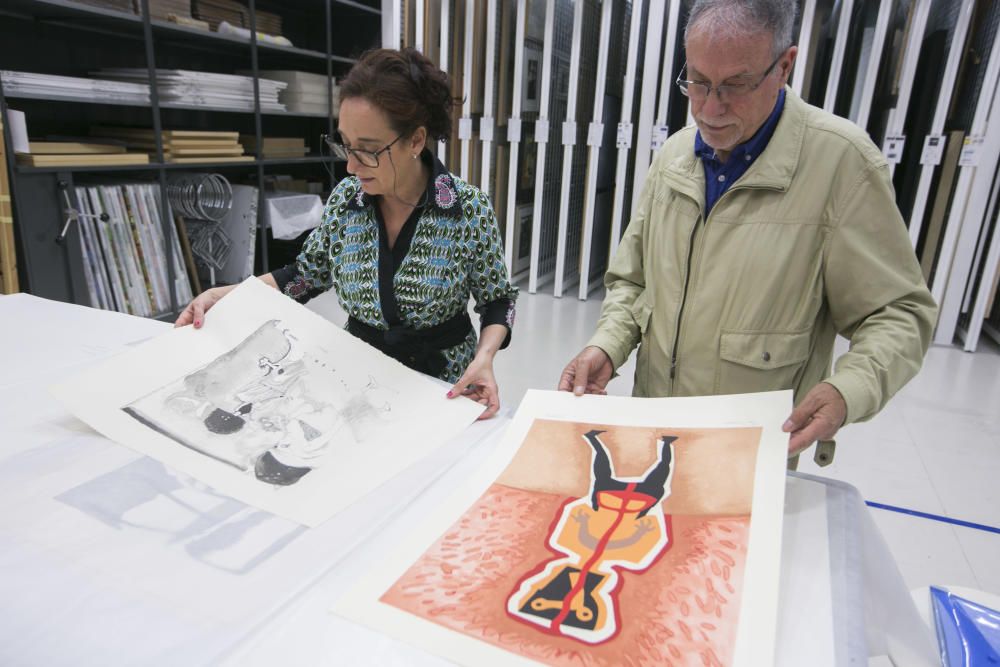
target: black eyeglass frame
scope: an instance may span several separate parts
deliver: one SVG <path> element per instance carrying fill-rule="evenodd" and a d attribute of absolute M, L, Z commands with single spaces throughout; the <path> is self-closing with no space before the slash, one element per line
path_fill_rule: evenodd
<path fill-rule="evenodd" d="M 744 83 L 736 84 L 728 84 L 724 83 L 714 86 L 705 82 L 682 79 L 682 74 L 686 71 L 687 63 L 685 62 L 681 69 L 675 82 L 685 97 L 690 97 L 689 86 L 693 84 L 707 89 L 703 99 L 707 100 L 714 90 L 721 103 L 731 99 L 742 97 L 758 89 L 772 72 L 777 64 L 786 53 L 787 49 L 781 52 L 760 77 L 755 84 Z M 738 88 L 739 92 L 734 92 L 734 87 L 740 87 L 745 85 L 746 89 Z"/>
<path fill-rule="evenodd" d="M 322 140 L 326 143 L 333 156 L 346 161 L 351 154 L 364 166 L 371 168 L 378 168 L 379 164 L 379 155 L 387 151 L 402 138 L 407 134 L 403 133 L 381 148 L 376 151 L 371 151 L 360 149 L 351 148 L 336 140 L 330 135 L 325 134 L 321 135 Z M 374 164 L 366 161 L 362 156 L 369 157 Z"/>

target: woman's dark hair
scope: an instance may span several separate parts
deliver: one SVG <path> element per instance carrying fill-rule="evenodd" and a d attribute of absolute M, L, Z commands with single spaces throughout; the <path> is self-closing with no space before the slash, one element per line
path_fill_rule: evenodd
<path fill-rule="evenodd" d="M 378 49 L 365 52 L 340 84 L 340 99 L 362 98 L 385 113 L 395 131 L 400 134 L 409 134 L 424 125 L 431 140 L 445 140 L 451 135 L 451 109 L 455 102 L 451 95 L 449 76 L 418 50 L 407 48 L 402 50 Z"/>

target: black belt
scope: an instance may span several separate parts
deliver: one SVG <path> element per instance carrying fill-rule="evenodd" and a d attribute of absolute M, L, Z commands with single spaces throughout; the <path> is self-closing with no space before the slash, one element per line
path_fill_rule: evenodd
<path fill-rule="evenodd" d="M 349 316 L 347 327 L 348 332 L 412 369 L 438 378 L 448 363 L 442 350 L 462 344 L 472 329 L 472 323 L 468 313 L 464 311 L 437 325 L 427 328 L 419 329 L 399 324 L 390 326 L 388 330 L 374 327 Z"/>

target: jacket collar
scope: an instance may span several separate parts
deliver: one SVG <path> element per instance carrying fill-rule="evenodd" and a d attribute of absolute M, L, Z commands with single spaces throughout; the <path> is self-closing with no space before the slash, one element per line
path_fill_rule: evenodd
<path fill-rule="evenodd" d="M 788 189 L 799 164 L 804 138 L 808 105 L 786 85 L 784 109 L 772 136 L 765 149 L 748 170 L 732 187 L 758 187 L 784 191 Z M 689 147 L 681 156 L 664 166 L 664 173 L 672 186 L 703 204 L 705 187 L 702 161 L 694 152 L 695 131 L 691 130 Z"/>
<path fill-rule="evenodd" d="M 422 199 L 426 202 L 423 206 L 427 209 L 431 209 L 444 216 L 460 218 L 462 214 L 458 198 L 458 193 L 454 179 L 440 160 L 430 150 L 426 149 L 421 154 L 421 160 L 430 168 L 431 176 Z M 366 211 L 373 206 L 377 197 L 364 192 L 356 178 L 352 177 L 355 182 L 356 194 L 348 200 L 348 208 L 357 211 Z"/>

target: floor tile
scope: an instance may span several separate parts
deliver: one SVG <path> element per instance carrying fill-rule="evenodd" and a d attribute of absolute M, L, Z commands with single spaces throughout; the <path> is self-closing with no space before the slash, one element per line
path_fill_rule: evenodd
<path fill-rule="evenodd" d="M 872 517 L 886 541 L 909 589 L 940 584 L 958 585 L 980 588 L 980 584 L 952 526 L 947 524 L 884 510 L 871 509 Z"/>
<path fill-rule="evenodd" d="M 961 547 L 979 583 L 980 589 L 995 595 L 1000 595 L 1000 534 L 993 533 L 967 528 L 956 527 L 954 531 Z"/>

